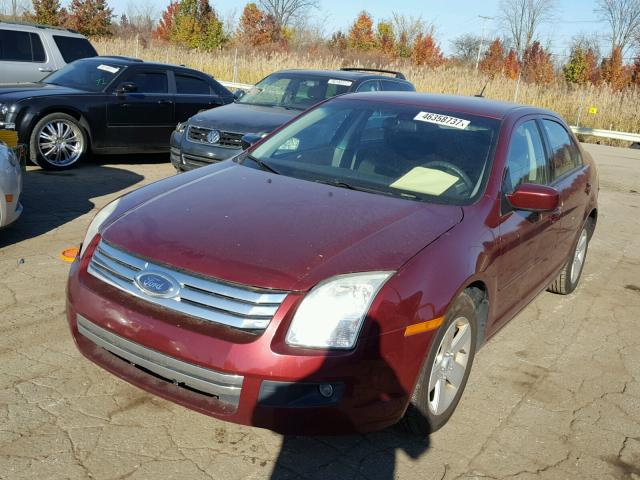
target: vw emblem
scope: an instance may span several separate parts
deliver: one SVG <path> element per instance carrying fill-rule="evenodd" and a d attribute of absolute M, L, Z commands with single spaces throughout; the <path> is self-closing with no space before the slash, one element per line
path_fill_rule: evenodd
<path fill-rule="evenodd" d="M 177 281 L 165 274 L 158 272 L 143 271 L 136 276 L 134 280 L 136 286 L 143 292 L 152 297 L 169 298 L 174 297 L 179 293 L 180 287 Z"/>
<path fill-rule="evenodd" d="M 207 135 L 207 142 L 211 144 L 215 144 L 219 142 L 220 138 L 220 132 L 217 130 L 211 130 Z"/>

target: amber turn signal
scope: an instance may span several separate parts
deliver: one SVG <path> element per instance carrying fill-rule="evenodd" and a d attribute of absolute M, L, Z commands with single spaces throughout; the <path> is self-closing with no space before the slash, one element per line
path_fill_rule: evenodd
<path fill-rule="evenodd" d="M 407 326 L 404 333 L 404 337 L 409 336 L 427 332 L 435 329 L 441 326 L 444 320 L 444 317 L 439 317 L 437 318 L 423 322 Z"/>
<path fill-rule="evenodd" d="M 71 263 L 75 260 L 78 255 L 79 251 L 79 248 L 72 248 L 66 249 L 61 253 L 60 257 L 63 261 Z"/>

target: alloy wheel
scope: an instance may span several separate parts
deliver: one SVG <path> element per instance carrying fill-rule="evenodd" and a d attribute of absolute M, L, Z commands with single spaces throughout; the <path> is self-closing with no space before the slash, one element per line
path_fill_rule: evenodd
<path fill-rule="evenodd" d="M 62 119 L 55 119 L 45 124 L 38 133 L 37 140 L 37 144 L 40 156 L 52 165 L 60 167 L 68 166 L 76 162 L 81 156 L 84 150 L 84 137 L 78 126 L 72 122 Z"/>
<path fill-rule="evenodd" d="M 576 283 L 579 277 L 583 267 L 586 254 L 587 245 L 588 241 L 588 237 L 587 230 L 583 229 L 581 233 L 575 250 L 574 255 L 572 262 L 570 277 L 572 285 Z"/>
<path fill-rule="evenodd" d="M 472 336 L 470 321 L 463 317 L 457 317 L 448 327 L 438 348 L 431 370 L 429 381 L 429 409 L 433 415 L 440 415 L 452 405 L 462 385 L 469 364 Z"/>

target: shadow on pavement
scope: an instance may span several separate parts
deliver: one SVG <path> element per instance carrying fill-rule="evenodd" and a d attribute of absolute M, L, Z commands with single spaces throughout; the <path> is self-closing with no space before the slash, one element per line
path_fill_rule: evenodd
<path fill-rule="evenodd" d="M 95 207 L 91 199 L 114 193 L 139 183 L 144 177 L 128 170 L 103 166 L 92 160 L 77 168 L 59 172 L 52 172 L 30 167 L 23 177 L 23 190 L 21 198 L 24 209 L 20 220 L 0 232 L 0 248 L 46 233 L 89 212 Z M 135 163 L 140 164 L 140 157 L 135 157 Z"/>

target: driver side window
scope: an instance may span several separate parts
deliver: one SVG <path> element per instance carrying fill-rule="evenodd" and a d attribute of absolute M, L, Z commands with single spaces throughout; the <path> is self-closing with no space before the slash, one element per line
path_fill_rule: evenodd
<path fill-rule="evenodd" d="M 512 137 L 507 160 L 507 168 L 504 183 L 504 193 L 512 193 L 521 183 L 547 184 L 549 180 L 548 166 L 540 132 L 535 121 L 531 120 L 520 125 L 515 131 Z"/>

